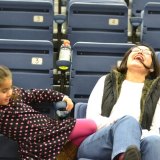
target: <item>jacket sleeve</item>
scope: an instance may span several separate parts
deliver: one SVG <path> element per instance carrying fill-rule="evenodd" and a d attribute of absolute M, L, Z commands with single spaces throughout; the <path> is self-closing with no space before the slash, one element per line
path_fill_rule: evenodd
<path fill-rule="evenodd" d="M 88 118 L 94 120 L 97 125 L 98 130 L 99 129 L 104 127 L 105 126 L 110 124 L 111 123 L 110 118 L 102 116 L 101 113 L 102 98 L 103 96 L 104 85 L 105 77 L 107 76 L 102 76 L 98 81 L 94 87 L 91 93 L 89 98 L 87 107 L 86 118 Z"/>
<path fill-rule="evenodd" d="M 160 98 L 159 98 L 156 108 L 153 118 L 152 124 L 150 128 L 150 131 L 146 130 L 143 130 L 142 134 L 142 138 L 147 137 L 145 136 L 156 135 L 160 135 Z"/>
<path fill-rule="evenodd" d="M 52 89 L 32 89 L 30 90 L 24 90 L 21 92 L 22 96 L 24 102 L 28 104 L 33 103 L 51 103 L 55 102 L 62 101 L 64 96 L 65 96 L 64 94 L 59 92 Z"/>

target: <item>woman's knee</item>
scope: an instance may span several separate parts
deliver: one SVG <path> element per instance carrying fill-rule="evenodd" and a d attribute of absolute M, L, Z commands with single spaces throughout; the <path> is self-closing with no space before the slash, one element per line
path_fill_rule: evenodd
<path fill-rule="evenodd" d="M 130 124 L 130 126 L 132 126 L 133 128 L 134 125 L 140 127 L 140 125 L 138 121 L 133 117 L 128 115 L 127 115 L 125 116 L 124 116 L 121 118 L 120 119 L 122 122 Z"/>
<path fill-rule="evenodd" d="M 121 118 L 129 121 L 135 121 L 137 123 L 138 122 L 134 117 L 129 115 L 126 115 Z"/>
<path fill-rule="evenodd" d="M 160 136 L 156 135 L 158 136 L 154 135 L 151 135 L 153 136 L 149 136 L 142 139 L 142 144 L 141 142 L 142 146 L 141 144 L 142 147 L 145 146 L 145 148 L 151 149 L 152 148 L 160 148 Z"/>
<path fill-rule="evenodd" d="M 158 158 L 159 156 L 160 158 L 160 151 L 159 153 L 160 143 L 160 136 L 150 136 L 143 138 L 141 141 L 141 145 L 140 145 L 142 160 L 154 160 Z"/>
<path fill-rule="evenodd" d="M 118 126 L 118 129 L 121 128 L 124 130 L 126 131 L 124 132 L 133 132 L 137 133 L 138 136 L 141 136 L 142 132 L 142 131 L 141 127 L 139 123 L 134 117 L 126 115 L 127 116 L 124 116 L 116 121 L 115 125 L 116 129 Z"/>

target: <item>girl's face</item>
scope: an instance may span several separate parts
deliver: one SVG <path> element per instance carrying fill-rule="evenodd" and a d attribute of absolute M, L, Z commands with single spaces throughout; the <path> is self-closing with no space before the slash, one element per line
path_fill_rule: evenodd
<path fill-rule="evenodd" d="M 6 79 L 0 84 L 0 105 L 7 105 L 8 104 L 12 94 L 12 79 L 8 78 L 4 78 Z"/>
<path fill-rule="evenodd" d="M 133 68 L 131 69 L 136 69 L 137 71 L 142 72 L 146 74 L 148 74 L 149 71 L 150 70 L 145 67 L 146 65 L 149 68 L 151 68 L 152 64 L 152 53 L 148 47 L 144 46 L 138 46 L 134 48 L 133 48 L 129 56 L 128 55 L 127 67 L 128 69 Z"/>

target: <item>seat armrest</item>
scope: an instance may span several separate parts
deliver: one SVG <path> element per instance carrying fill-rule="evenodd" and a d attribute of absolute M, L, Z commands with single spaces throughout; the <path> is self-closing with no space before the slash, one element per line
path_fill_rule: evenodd
<path fill-rule="evenodd" d="M 86 115 L 87 103 L 77 103 L 76 105 L 75 103 L 74 117 L 75 119 L 80 118 L 86 118 Z"/>
<path fill-rule="evenodd" d="M 56 15 L 54 15 L 54 21 L 58 24 L 63 24 L 66 20 L 66 15 L 60 14 Z"/>
<path fill-rule="evenodd" d="M 134 44 L 137 40 L 137 30 L 139 26 L 140 26 L 142 22 L 142 18 L 140 17 L 132 17 L 131 16 L 130 21 L 132 28 L 132 41 Z"/>
<path fill-rule="evenodd" d="M 140 17 L 131 17 L 130 20 L 130 22 L 132 26 L 137 28 L 137 27 L 141 25 L 142 21 L 142 18 Z"/>

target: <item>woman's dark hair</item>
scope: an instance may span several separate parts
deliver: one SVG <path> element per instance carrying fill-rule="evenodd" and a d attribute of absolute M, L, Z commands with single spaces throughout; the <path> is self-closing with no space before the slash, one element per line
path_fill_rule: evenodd
<path fill-rule="evenodd" d="M 129 54 L 132 52 L 132 49 L 138 46 L 145 46 L 152 52 L 151 56 L 152 58 L 152 62 L 153 72 L 149 72 L 149 75 L 148 73 L 147 78 L 151 79 L 155 79 L 156 77 L 160 76 L 160 65 L 158 61 L 158 59 L 153 48 L 150 46 L 146 44 L 138 43 L 140 44 L 136 44 L 127 51 L 124 56 L 120 65 L 121 66 L 116 67 L 116 70 L 120 72 L 125 74 L 126 73 L 128 68 L 127 67 L 127 62 Z"/>

